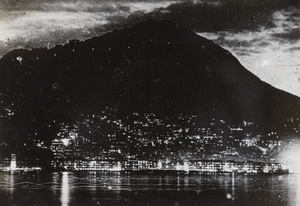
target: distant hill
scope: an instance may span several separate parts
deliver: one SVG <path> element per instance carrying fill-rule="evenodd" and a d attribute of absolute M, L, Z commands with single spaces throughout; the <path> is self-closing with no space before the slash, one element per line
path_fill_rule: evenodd
<path fill-rule="evenodd" d="M 51 49 L 42 48 L 29 51 L 20 49 L 8 53 L 0 61 L 1 132 L 4 141 L 13 142 L 23 142 L 34 136 L 46 141 L 51 140 L 56 135 L 60 122 L 74 122 L 79 112 L 99 113 L 107 106 L 116 108 L 120 116 L 136 112 L 151 112 L 162 115 L 187 114 L 202 114 L 204 120 L 213 117 L 223 119 L 230 123 L 246 120 L 253 121 L 265 126 L 276 125 L 288 117 L 299 115 L 300 111 L 300 98 L 274 88 L 262 81 L 244 68 L 234 56 L 211 41 L 197 35 L 191 29 L 166 21 L 159 21 L 149 20 L 132 27 L 114 31 L 105 35 L 82 42 L 72 41 L 63 46 L 57 46 Z"/>

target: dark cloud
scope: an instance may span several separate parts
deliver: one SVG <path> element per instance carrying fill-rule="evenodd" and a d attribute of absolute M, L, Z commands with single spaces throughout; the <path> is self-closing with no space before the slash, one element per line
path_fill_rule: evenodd
<path fill-rule="evenodd" d="M 297 46 L 287 49 L 287 51 L 291 51 L 292 52 L 296 51 L 300 51 L 300 46 Z"/>
<path fill-rule="evenodd" d="M 254 44 L 255 43 L 261 40 L 256 39 L 248 40 L 239 39 L 236 39 L 234 40 L 227 40 L 224 42 L 226 46 L 227 43 L 228 46 L 237 47 L 252 47 Z"/>
<path fill-rule="evenodd" d="M 289 41 L 296 41 L 300 40 L 300 32 L 299 28 L 296 28 L 292 29 L 290 31 L 277 33 L 272 34 L 272 36 L 276 38 L 276 39 L 284 42 Z"/>
<path fill-rule="evenodd" d="M 240 48 L 236 48 L 237 53 L 249 54 L 248 55 L 250 56 L 252 54 L 258 54 L 262 53 L 260 50 L 256 49 L 252 48 L 254 49 Z"/>
<path fill-rule="evenodd" d="M 191 27 L 198 32 L 234 31 L 251 30 L 251 31 L 260 29 L 261 27 L 268 28 L 275 27 L 272 16 L 275 11 L 291 7 L 299 8 L 299 1 L 291 0 L 284 0 L 286 1 L 276 0 L 265 1 L 257 0 L 246 0 L 242 1 L 232 0 L 226 0 L 222 1 L 219 1 L 219 4 L 208 4 L 209 0 L 204 2 L 195 4 L 191 1 L 172 5 L 166 9 L 170 12 L 157 14 L 155 18 L 162 18 L 167 19 L 190 26 Z"/>
<path fill-rule="evenodd" d="M 240 51 L 236 52 L 236 55 L 241 56 L 250 56 L 249 52 L 248 51 L 242 52 L 238 52 Z"/>
<path fill-rule="evenodd" d="M 265 47 L 270 45 L 271 43 L 263 40 L 259 42 L 258 46 L 261 47 Z"/>

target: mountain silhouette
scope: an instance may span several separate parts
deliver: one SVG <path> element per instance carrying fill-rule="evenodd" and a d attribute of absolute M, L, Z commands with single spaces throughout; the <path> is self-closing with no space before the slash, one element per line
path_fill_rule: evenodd
<path fill-rule="evenodd" d="M 82 42 L 72 41 L 65 45 L 55 47 L 51 49 L 43 48 L 30 50 L 18 49 L 6 54 L 0 61 L 1 103 L 1 133 L 10 141 L 22 141 L 37 132 L 43 140 L 48 141 L 52 139 L 58 131 L 59 123 L 74 121 L 80 113 L 99 113 L 106 107 L 112 107 L 116 109 L 121 117 L 126 114 L 150 112 L 165 116 L 177 114 L 194 114 L 203 115 L 203 121 L 208 121 L 212 118 L 220 118 L 232 123 L 243 121 L 254 121 L 263 125 L 276 125 L 288 117 L 299 115 L 300 107 L 300 99 L 283 91 L 276 89 L 262 81 L 243 67 L 231 53 L 212 42 L 196 34 L 190 29 L 168 21 L 160 20 L 149 20 L 131 27 L 119 30 Z"/>

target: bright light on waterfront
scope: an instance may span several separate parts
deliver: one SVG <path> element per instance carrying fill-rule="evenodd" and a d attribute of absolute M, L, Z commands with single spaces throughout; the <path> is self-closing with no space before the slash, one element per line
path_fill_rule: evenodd
<path fill-rule="evenodd" d="M 300 173 L 300 150 L 297 148 L 293 148 L 288 151 L 285 156 L 285 163 L 291 174 L 292 173 Z"/>
<path fill-rule="evenodd" d="M 16 165 L 16 155 L 14 154 L 12 154 L 11 157 L 10 170 L 12 171 L 16 170 L 17 166 Z"/>

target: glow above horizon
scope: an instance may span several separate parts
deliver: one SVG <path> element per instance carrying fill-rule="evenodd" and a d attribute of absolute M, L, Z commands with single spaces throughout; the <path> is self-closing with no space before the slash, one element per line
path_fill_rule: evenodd
<path fill-rule="evenodd" d="M 293 147 L 288 148 L 286 147 L 283 154 L 281 155 L 283 156 L 281 160 L 285 165 L 288 170 L 289 168 L 289 172 L 291 173 L 295 173 L 300 174 L 300 152 L 299 148 L 293 146 Z"/>

